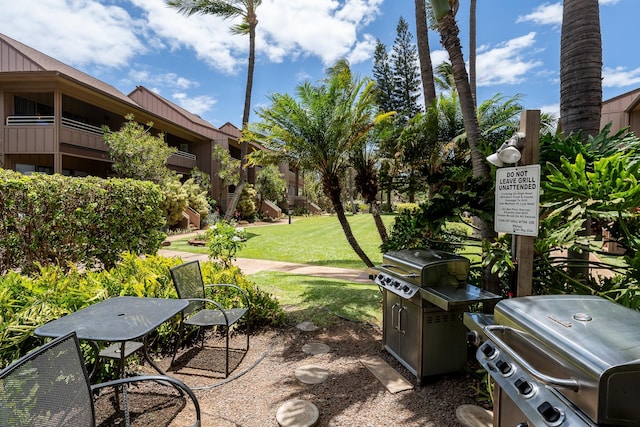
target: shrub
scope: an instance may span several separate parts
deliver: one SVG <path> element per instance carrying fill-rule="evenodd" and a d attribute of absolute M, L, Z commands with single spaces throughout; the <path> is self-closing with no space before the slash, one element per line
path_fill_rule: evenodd
<path fill-rule="evenodd" d="M 209 258 L 218 260 L 219 264 L 224 267 L 231 267 L 231 262 L 234 258 L 238 250 L 242 248 L 245 239 L 245 235 L 244 231 L 236 227 L 234 222 L 219 221 L 215 225 L 211 226 L 206 230 L 205 235 L 209 252 Z"/>
<path fill-rule="evenodd" d="M 37 271 L 37 265 L 58 265 L 65 269 L 77 264 L 92 267 L 98 265 L 109 267 L 114 266 L 123 250 L 138 253 L 156 253 L 166 235 L 161 230 L 165 223 L 159 207 L 164 197 L 159 187 L 151 182 L 128 179 L 102 179 L 94 177 L 80 178 L 38 174 L 27 176 L 12 171 L 0 169 L 0 241 L 5 242 L 0 249 L 0 274 L 14 269 L 26 273 Z"/>
<path fill-rule="evenodd" d="M 40 267 L 31 277 L 12 272 L 0 277 L 0 368 L 43 343 L 33 335 L 33 330 L 42 324 L 110 297 L 126 295 L 144 297 L 178 298 L 168 269 L 181 263 L 181 259 L 156 256 L 140 257 L 131 253 L 125 253 L 117 266 L 108 270 L 82 272 L 75 268 L 65 272 L 58 266 Z M 230 283 L 238 285 L 248 293 L 252 308 L 250 325 L 252 330 L 262 326 L 281 326 L 284 321 L 284 313 L 278 302 L 246 278 L 237 267 L 224 268 L 214 263 L 201 263 L 205 283 Z M 159 327 L 152 340 L 155 350 L 172 348 L 172 341 L 178 325 L 177 318 Z M 236 302 L 236 296 L 222 290 L 213 296 L 224 305 Z M 104 374 L 112 368 L 106 365 Z M 243 319 L 239 326 L 246 327 Z"/>

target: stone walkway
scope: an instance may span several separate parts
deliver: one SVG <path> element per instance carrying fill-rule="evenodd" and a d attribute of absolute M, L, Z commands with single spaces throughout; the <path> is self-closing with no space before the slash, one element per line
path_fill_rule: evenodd
<path fill-rule="evenodd" d="M 346 280 L 351 282 L 373 284 L 373 281 L 369 274 L 376 274 L 365 269 L 360 270 L 332 267 L 318 266 L 286 262 L 241 258 L 236 258 L 234 262 L 242 271 L 246 275 L 257 273 L 263 271 L 283 272 L 293 274 L 315 276 L 335 279 Z M 186 252 L 172 250 L 170 246 L 165 246 L 158 251 L 158 255 L 169 257 L 179 257 L 185 262 L 196 260 L 206 261 L 209 257 L 205 254 L 197 254 Z M 167 241 L 182 239 L 191 235 L 195 236 L 197 233 L 172 236 L 168 237 Z"/>

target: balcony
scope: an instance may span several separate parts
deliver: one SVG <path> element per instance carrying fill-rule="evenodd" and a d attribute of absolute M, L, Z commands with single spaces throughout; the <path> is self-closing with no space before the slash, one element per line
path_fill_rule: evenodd
<path fill-rule="evenodd" d="M 197 159 L 195 155 L 187 152 L 182 151 L 178 151 L 171 155 L 167 161 L 167 164 L 170 166 L 181 167 L 191 169 L 197 165 Z"/>

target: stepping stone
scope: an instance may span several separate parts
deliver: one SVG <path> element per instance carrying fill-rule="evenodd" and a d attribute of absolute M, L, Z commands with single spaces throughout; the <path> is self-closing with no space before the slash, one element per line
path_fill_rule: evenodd
<path fill-rule="evenodd" d="M 281 405 L 276 414 L 276 419 L 279 425 L 283 427 L 312 427 L 317 423 L 319 416 L 319 412 L 316 406 L 312 403 L 308 401 L 300 399 L 292 399 Z"/>
<path fill-rule="evenodd" d="M 300 330 L 305 331 L 314 331 L 318 329 L 318 328 L 313 322 L 307 321 L 305 321 L 295 326 Z"/>
<path fill-rule="evenodd" d="M 456 419 L 465 427 L 493 427 L 493 413 L 481 407 L 474 405 L 465 404 L 456 408 Z"/>
<path fill-rule="evenodd" d="M 329 371 L 319 366 L 313 365 L 305 365 L 298 367 L 295 371 L 295 375 L 297 379 L 303 383 L 308 384 L 319 384 L 325 382 L 329 376 Z"/>
<path fill-rule="evenodd" d="M 311 343 L 303 344 L 302 351 L 308 354 L 315 355 L 328 353 L 330 350 L 329 346 L 323 343 L 317 342 L 313 342 Z"/>

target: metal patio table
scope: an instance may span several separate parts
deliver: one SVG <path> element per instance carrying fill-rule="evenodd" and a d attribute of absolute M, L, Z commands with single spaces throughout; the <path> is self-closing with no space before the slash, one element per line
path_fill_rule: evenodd
<path fill-rule="evenodd" d="M 97 342 L 106 342 L 120 344 L 114 353 L 120 362 L 120 376 L 124 377 L 124 361 L 134 351 L 142 347 L 144 357 L 157 372 L 165 374 L 149 356 L 147 346 L 147 336 L 162 324 L 185 309 L 188 305 L 188 301 L 180 299 L 153 298 L 124 296 L 112 298 L 105 300 L 47 323 L 35 329 L 34 333 L 39 336 L 55 338 L 66 334 L 72 331 L 76 332 L 78 339 L 88 341 L 97 348 Z M 127 343 L 137 345 L 133 351 L 126 348 Z M 142 343 L 134 342 L 142 338 Z"/>

